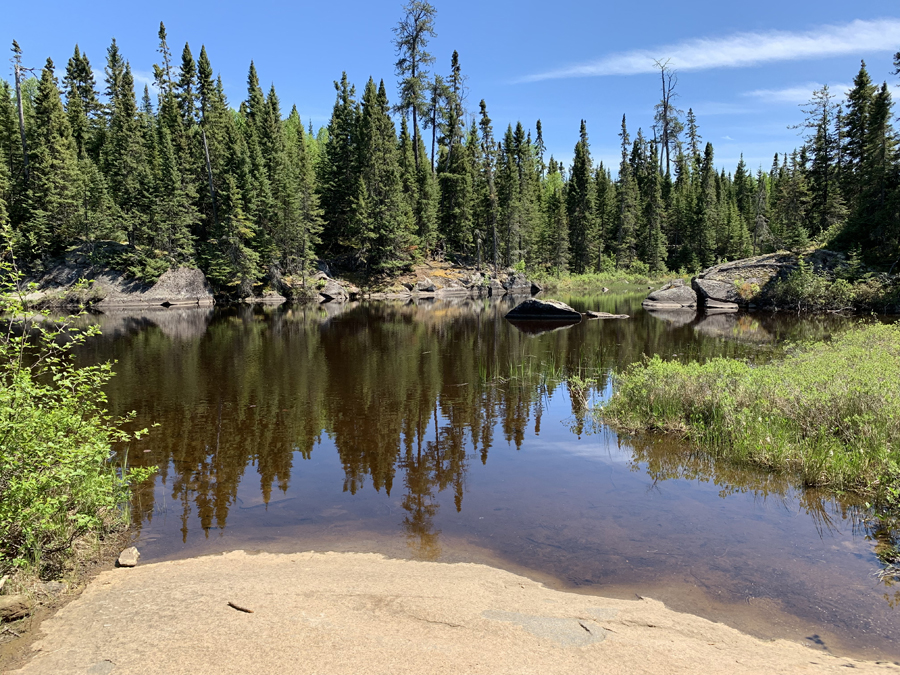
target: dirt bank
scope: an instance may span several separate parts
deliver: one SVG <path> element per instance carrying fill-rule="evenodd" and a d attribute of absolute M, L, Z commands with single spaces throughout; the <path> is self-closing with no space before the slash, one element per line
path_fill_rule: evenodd
<path fill-rule="evenodd" d="M 106 571 L 97 577 L 81 596 L 42 624 L 46 636 L 34 644 L 35 654 L 28 664 L 16 672 L 23 675 L 81 673 L 103 674 L 250 673 L 482 673 L 494 675 L 505 673 L 798 673 L 843 672 L 848 666 L 863 672 L 900 672 L 896 665 L 840 659 L 788 641 L 765 642 L 695 616 L 673 612 L 655 600 L 615 600 L 554 591 L 523 577 L 482 565 L 430 563 L 387 559 L 377 554 L 315 553 L 250 555 L 241 552 Z"/>

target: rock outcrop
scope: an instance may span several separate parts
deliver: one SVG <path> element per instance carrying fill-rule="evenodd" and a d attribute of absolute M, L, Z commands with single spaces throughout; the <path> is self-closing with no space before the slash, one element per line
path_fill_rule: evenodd
<path fill-rule="evenodd" d="M 578 323 L 582 320 L 582 314 L 560 301 L 552 300 L 543 300 L 535 298 L 528 298 L 506 314 L 505 318 L 511 320 L 521 320 L 528 321 L 543 320 L 559 322 Z"/>
<path fill-rule="evenodd" d="M 736 310 L 741 307 L 746 307 L 762 299 L 773 281 L 785 277 L 797 267 L 798 258 L 794 254 L 782 252 L 748 258 L 716 265 L 705 270 L 692 279 L 692 287 L 697 293 L 700 305 L 708 309 L 725 309 Z M 842 260 L 842 256 L 826 251 L 818 251 L 809 256 L 809 262 L 816 268 L 833 266 Z"/>
<path fill-rule="evenodd" d="M 26 295 L 26 301 L 34 306 L 47 307 L 62 307 L 89 304 L 100 310 L 183 306 L 211 307 L 215 302 L 213 292 L 204 274 L 198 269 L 181 267 L 168 270 L 152 285 L 127 277 L 121 272 L 91 265 L 84 255 L 74 261 L 66 259 L 35 281 L 39 289 Z"/>
<path fill-rule="evenodd" d="M 643 302 L 642 306 L 646 309 L 668 310 L 686 308 L 692 309 L 697 307 L 697 293 L 690 287 L 686 286 L 681 279 L 676 279 L 656 291 L 651 292 Z"/>

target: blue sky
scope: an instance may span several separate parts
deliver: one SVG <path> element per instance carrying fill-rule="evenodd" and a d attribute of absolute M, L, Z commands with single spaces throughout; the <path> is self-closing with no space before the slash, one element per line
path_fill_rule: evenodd
<path fill-rule="evenodd" d="M 641 127 L 648 133 L 660 88 L 651 61 L 670 57 L 679 74 L 677 106 L 695 111 L 704 140 L 713 141 L 718 165 L 732 171 L 742 151 L 750 167 L 769 167 L 774 152 L 790 151 L 800 142 L 796 131 L 786 128 L 803 117 L 798 107 L 817 85 L 826 83 L 839 90 L 850 83 L 864 58 L 875 81 L 888 80 L 896 99 L 900 78 L 892 75 L 892 54 L 900 49 L 900 7 L 895 0 L 856 2 L 763 0 L 750 3 L 702 2 L 570 2 L 436 0 L 438 36 L 430 45 L 439 73 L 448 71 L 452 50 L 457 49 L 470 89 L 468 105 L 473 112 L 484 97 L 498 136 L 509 122 L 520 120 L 530 129 L 541 118 L 548 151 L 569 163 L 582 117 L 587 121 L 594 159 L 618 163 L 618 130 L 624 113 L 632 135 Z M 88 6 L 50 0 L 37 5 L 15 3 L 5 9 L 0 38 L 6 44 L 17 38 L 28 65 L 40 67 L 50 55 L 61 73 L 77 42 L 97 70 L 102 70 L 109 41 L 114 36 L 139 79 L 149 80 L 156 54 L 158 23 L 164 20 L 176 59 L 187 40 L 196 56 L 204 43 L 215 70 L 220 73 L 233 106 L 243 100 L 249 60 L 254 59 L 264 88 L 274 82 L 286 114 L 295 102 L 303 120 L 326 125 L 334 99 L 333 83 L 345 69 L 360 93 L 369 75 L 385 80 L 389 92 L 395 91 L 393 29 L 402 15 L 401 1 L 303 3 L 257 2 L 93 2 Z"/>

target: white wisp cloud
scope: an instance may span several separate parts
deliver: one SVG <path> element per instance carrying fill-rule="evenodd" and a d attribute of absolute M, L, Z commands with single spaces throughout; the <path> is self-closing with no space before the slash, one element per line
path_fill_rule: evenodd
<path fill-rule="evenodd" d="M 774 31 L 738 33 L 720 37 L 691 39 L 650 49 L 635 50 L 608 55 L 597 60 L 524 77 L 519 81 L 528 82 L 563 78 L 636 74 L 656 72 L 655 60 L 670 59 L 669 65 L 679 71 L 742 67 L 773 62 L 823 57 L 864 52 L 896 50 L 900 40 L 900 18 L 885 18 L 876 20 L 858 20 L 842 25 L 825 25 L 805 32 Z"/>

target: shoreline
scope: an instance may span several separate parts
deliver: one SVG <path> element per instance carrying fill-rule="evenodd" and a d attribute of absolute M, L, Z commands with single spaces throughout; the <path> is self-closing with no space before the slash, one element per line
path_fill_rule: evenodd
<path fill-rule="evenodd" d="M 224 672 L 287 672 L 350 673 L 363 668 L 371 672 L 631 672 L 831 672 L 849 666 L 868 672 L 900 672 L 896 664 L 839 657 L 787 640 L 764 641 L 703 618 L 670 610 L 656 599 L 626 600 L 556 590 L 523 576 L 481 564 L 399 560 L 372 553 L 251 553 L 236 551 L 103 572 L 91 581 L 83 593 L 42 623 L 29 661 L 17 673 L 109 672 L 120 673 Z M 247 614 L 227 606 L 229 602 L 254 611 Z"/>

